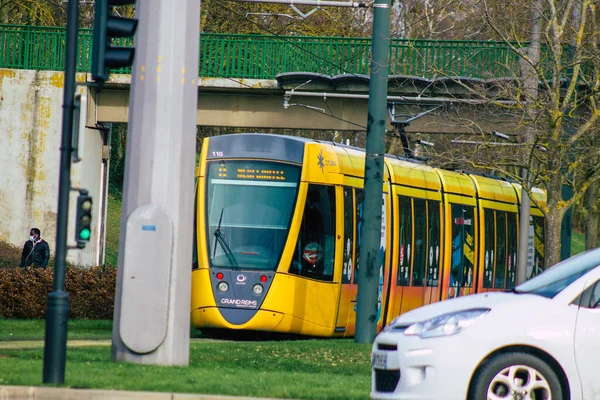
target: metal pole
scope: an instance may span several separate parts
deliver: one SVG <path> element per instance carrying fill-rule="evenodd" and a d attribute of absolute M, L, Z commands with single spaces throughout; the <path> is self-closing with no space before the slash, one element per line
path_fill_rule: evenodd
<path fill-rule="evenodd" d="M 524 183 L 521 192 L 521 201 L 519 217 L 519 240 L 518 245 L 517 266 L 516 285 L 521 284 L 527 280 L 527 265 L 529 246 L 529 241 L 530 199 L 524 185 L 526 184 L 528 175 L 527 171 L 523 170 L 522 177 Z"/>
<path fill-rule="evenodd" d="M 389 60 L 390 24 L 390 0 L 375 0 L 373 22 L 371 73 L 369 88 L 370 92 L 368 108 L 367 135 L 365 169 L 365 186 L 364 219 L 362 235 L 363 240 L 359 247 L 361 256 L 359 266 L 356 326 L 355 341 L 359 343 L 373 343 L 376 333 L 381 233 L 384 141 L 386 125 L 386 106 Z"/>
<path fill-rule="evenodd" d="M 386 96 L 387 101 L 401 101 L 431 104 L 447 103 L 456 104 L 486 104 L 491 103 L 487 100 L 467 99 L 440 97 L 431 97 L 405 96 Z M 357 99 L 370 99 L 371 95 L 367 94 L 342 93 L 328 92 L 320 92 L 302 91 L 288 90 L 284 92 L 284 98 L 291 99 L 292 96 L 313 97 L 334 98 Z M 516 105 L 520 102 L 505 100 L 496 100 L 492 103 L 500 105 Z"/>
<path fill-rule="evenodd" d="M 233 1 L 244 2 L 269 3 L 276 4 L 301 5 L 310 5 L 318 7 L 325 6 L 362 8 L 367 7 L 367 4 L 363 2 L 356 2 L 352 1 L 344 2 L 340 1 L 314 0 L 235 0 Z"/>
<path fill-rule="evenodd" d="M 144 0 L 136 3 L 136 15 L 139 21 L 135 39 L 136 56 L 132 69 L 130 105 L 118 268 L 113 325 L 112 360 L 162 365 L 189 365 L 190 300 L 191 296 L 190 276 L 192 247 L 194 180 L 198 86 L 200 1 Z"/>
<path fill-rule="evenodd" d="M 64 384 L 69 306 L 69 296 L 65 289 L 65 275 L 67 244 L 67 234 L 69 195 L 71 187 L 70 177 L 72 145 L 72 133 L 74 106 L 78 24 L 78 0 L 68 0 L 66 48 L 64 83 L 63 112 L 59 185 L 55 261 L 53 291 L 49 293 L 46 314 L 46 322 L 43 373 L 43 383 Z"/>

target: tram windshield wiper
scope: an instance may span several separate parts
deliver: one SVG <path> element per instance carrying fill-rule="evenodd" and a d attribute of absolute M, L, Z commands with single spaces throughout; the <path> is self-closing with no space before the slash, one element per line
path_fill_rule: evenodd
<path fill-rule="evenodd" d="M 223 214 L 224 209 L 222 207 L 221 211 L 218 225 L 216 231 L 215 229 L 214 236 L 216 237 L 215 248 L 214 246 L 213 257 L 214 257 L 216 253 L 216 242 L 218 242 L 228 258 L 231 266 L 235 268 L 239 268 L 239 265 L 238 265 L 234 255 L 229 246 L 226 238 L 224 234 L 221 230 L 221 226 Z"/>

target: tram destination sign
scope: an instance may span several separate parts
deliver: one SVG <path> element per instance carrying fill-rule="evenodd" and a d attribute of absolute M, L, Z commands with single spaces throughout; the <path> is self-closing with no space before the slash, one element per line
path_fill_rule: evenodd
<path fill-rule="evenodd" d="M 236 174 L 238 179 L 261 180 L 266 180 L 285 181 L 285 170 L 257 169 L 237 168 Z"/>
<path fill-rule="evenodd" d="M 242 162 L 238 161 L 226 162 L 221 162 L 211 167 L 217 170 L 215 175 L 211 174 L 213 177 L 222 179 L 233 180 L 258 181 L 287 182 L 298 182 L 299 176 L 299 168 L 295 166 L 289 165 L 266 162 Z"/>

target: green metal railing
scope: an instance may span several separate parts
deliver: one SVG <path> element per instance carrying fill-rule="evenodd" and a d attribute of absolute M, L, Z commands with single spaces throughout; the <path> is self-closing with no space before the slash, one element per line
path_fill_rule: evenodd
<path fill-rule="evenodd" d="M 369 74 L 370 38 L 310 37 L 259 35 L 213 34 L 200 34 L 200 77 L 217 77 L 257 79 L 273 79 L 278 73 L 293 72 L 314 72 L 328 75 L 347 74 Z M 427 78 L 443 76 L 461 76 L 478 78 L 511 77 L 517 74 L 518 58 L 504 43 L 484 41 L 450 41 L 391 39 L 390 44 L 390 74 L 421 76 Z M 0 25 L 0 68 L 64 71 L 65 37 L 65 27 L 41 27 L 10 25 Z M 92 41 L 92 30 L 82 28 L 79 32 L 77 70 L 83 72 L 90 71 Z M 127 69 L 112 72 L 129 73 Z"/>

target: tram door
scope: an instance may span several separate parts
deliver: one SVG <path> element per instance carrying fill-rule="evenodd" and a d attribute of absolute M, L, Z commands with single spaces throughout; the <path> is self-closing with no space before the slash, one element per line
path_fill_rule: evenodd
<path fill-rule="evenodd" d="M 342 326 L 346 326 L 346 335 L 352 335 L 355 331 L 358 285 L 358 269 L 360 258 L 360 249 L 363 224 L 364 200 L 364 191 L 360 189 L 355 189 L 343 187 L 344 214 L 343 261 L 339 306 L 335 332 L 343 332 Z M 390 228 L 388 222 L 388 216 L 391 211 L 391 203 L 389 199 L 389 193 L 384 192 L 382 202 L 382 215 L 381 236 L 379 260 L 379 278 L 377 312 L 377 323 L 382 324 L 383 319 L 389 283 L 387 277 L 387 269 L 390 261 L 387 249 L 390 233 Z"/>
<path fill-rule="evenodd" d="M 348 335 L 353 330 L 348 321 L 355 321 L 352 317 L 354 314 L 353 306 L 356 293 L 356 284 L 353 284 L 353 280 L 355 267 L 355 219 L 356 209 L 354 197 L 354 189 L 347 187 L 341 188 L 343 203 L 343 239 L 342 270 L 339 305 L 337 319 L 335 329 L 336 333 L 344 332 Z"/>
<path fill-rule="evenodd" d="M 388 250 L 388 246 L 392 239 L 392 230 L 391 226 L 392 220 L 391 215 L 392 203 L 390 198 L 391 188 L 388 182 L 386 182 L 382 200 L 382 209 L 380 249 L 379 256 L 379 281 L 378 292 L 377 319 L 378 329 L 382 328 L 390 321 L 390 304 L 389 304 L 391 296 L 390 292 L 391 254 Z"/>

